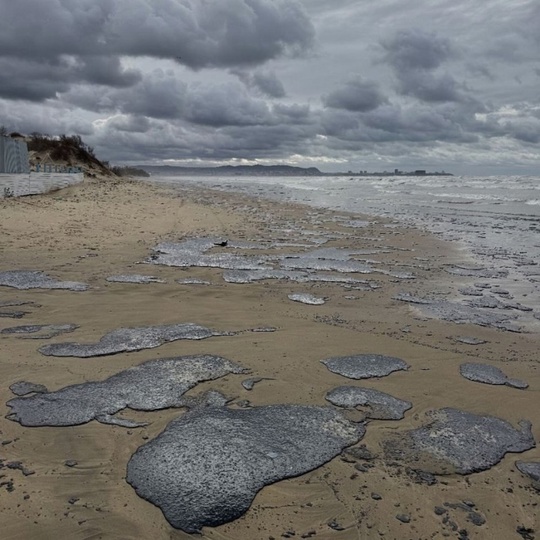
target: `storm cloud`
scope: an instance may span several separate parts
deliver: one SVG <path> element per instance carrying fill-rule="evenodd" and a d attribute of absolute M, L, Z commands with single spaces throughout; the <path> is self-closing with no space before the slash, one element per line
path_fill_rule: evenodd
<path fill-rule="evenodd" d="M 382 93 L 376 83 L 371 81 L 364 81 L 360 78 L 355 78 L 348 81 L 341 87 L 323 97 L 323 101 L 326 106 L 344 110 L 365 112 L 376 108 L 387 101 L 386 97 Z"/>
<path fill-rule="evenodd" d="M 452 56 L 452 46 L 450 41 L 446 38 L 440 37 L 433 33 L 427 33 L 420 31 L 404 30 L 406 31 L 399 31 L 390 38 L 382 40 L 381 44 L 385 51 L 385 60 L 390 64 L 399 72 L 404 72 L 410 70 L 432 70 L 439 67 L 443 62 Z"/>
<path fill-rule="evenodd" d="M 285 89 L 281 81 L 277 77 L 275 73 L 271 71 L 266 71 L 266 72 L 258 70 L 252 73 L 240 70 L 236 70 L 231 72 L 233 73 L 249 88 L 257 90 L 260 94 L 276 98 L 283 98 L 286 94 Z"/>
<path fill-rule="evenodd" d="M 300 3 L 294 0 L 229 0 L 225 2 L 216 0 L 90 0 L 20 0 L 16 2 L 2 2 L 2 18 L 0 38 L 0 49 L 3 55 L 16 56 L 23 58 L 73 56 L 147 56 L 173 59 L 192 68 L 257 64 L 287 53 L 297 54 L 311 47 L 314 35 L 314 30 Z"/>
<path fill-rule="evenodd" d="M 502 155 L 521 170 L 534 172 L 540 141 L 540 99 L 537 89 L 540 70 L 540 9 L 534 0 L 515 3 L 496 0 L 485 6 L 466 0 L 457 0 L 448 6 L 423 0 L 410 4 L 387 0 L 364 4 L 351 0 L 135 0 L 0 0 L 0 124 L 15 132 L 80 133 L 103 159 L 124 163 L 160 163 L 166 160 L 216 164 L 241 159 L 253 162 L 315 165 L 323 169 L 359 169 L 404 166 L 447 168 L 488 166 Z"/>
<path fill-rule="evenodd" d="M 447 72 L 436 72 L 443 64 L 454 56 L 455 52 L 450 41 L 435 34 L 409 30 L 399 32 L 391 38 L 380 42 L 385 52 L 384 59 L 393 69 L 398 80 L 398 92 L 403 95 L 408 95 L 423 101 L 432 102 L 461 101 L 467 99 L 463 93 L 464 85 L 460 84 Z"/>

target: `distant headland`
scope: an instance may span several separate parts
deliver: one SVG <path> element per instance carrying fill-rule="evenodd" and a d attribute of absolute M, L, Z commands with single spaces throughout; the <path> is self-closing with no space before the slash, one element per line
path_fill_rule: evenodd
<path fill-rule="evenodd" d="M 394 171 L 370 172 L 366 170 L 361 171 L 323 172 L 315 167 L 306 168 L 286 165 L 244 165 L 232 166 L 232 165 L 213 167 L 198 167 L 143 165 L 137 165 L 136 168 L 141 169 L 152 175 L 159 176 L 354 176 L 362 177 L 365 176 L 453 176 L 452 174 L 443 171 L 439 172 L 431 172 L 420 169 L 407 172 L 394 169 Z"/>

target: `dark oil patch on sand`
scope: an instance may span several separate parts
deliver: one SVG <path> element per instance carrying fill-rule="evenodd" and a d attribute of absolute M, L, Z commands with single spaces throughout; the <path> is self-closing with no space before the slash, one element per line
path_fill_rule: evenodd
<path fill-rule="evenodd" d="M 336 456 L 346 447 L 358 442 L 366 431 L 362 425 L 349 422 L 337 411 L 324 407 L 292 405 L 272 405 L 247 409 L 228 409 L 224 407 L 199 407 L 172 421 L 156 439 L 139 448 L 128 463 L 127 480 L 136 490 L 138 495 L 159 507 L 172 526 L 190 533 L 198 532 L 203 526 L 216 526 L 236 519 L 248 510 L 256 494 L 265 486 L 286 478 L 294 477 L 319 467 Z"/>
<path fill-rule="evenodd" d="M 532 462 L 516 461 L 516 466 L 519 471 L 529 477 L 535 481 L 540 482 L 540 462 Z"/>
<path fill-rule="evenodd" d="M 65 333 L 70 333 L 80 327 L 75 324 L 53 325 L 43 324 L 45 325 L 25 325 L 6 328 L 0 331 L 0 334 L 9 336 L 14 335 L 22 339 L 49 339 Z"/>
<path fill-rule="evenodd" d="M 504 385 L 519 389 L 524 389 L 528 388 L 528 384 L 519 380 L 510 378 L 501 370 L 495 366 L 479 363 L 463 363 L 460 367 L 460 372 L 463 377 L 471 381 L 494 385 Z"/>
<path fill-rule="evenodd" d="M 422 462 L 424 469 L 435 474 L 447 474 L 453 472 L 464 475 L 489 469 L 496 464 L 509 452 L 523 452 L 536 446 L 532 435 L 530 422 L 524 420 L 519 423 L 520 429 L 516 429 L 507 421 L 491 416 L 482 416 L 451 408 L 445 408 L 426 412 L 427 417 L 431 420 L 429 424 L 403 433 L 396 434 L 384 442 L 384 447 L 388 457 L 401 461 L 415 463 Z"/>
<path fill-rule="evenodd" d="M 165 281 L 154 276 L 143 275 L 139 274 L 121 274 L 107 277 L 106 280 L 107 282 L 128 283 L 138 284 L 161 283 L 165 283 Z"/>
<path fill-rule="evenodd" d="M 119 423 L 111 421 L 110 416 L 126 408 L 144 411 L 150 411 L 183 406 L 182 395 L 202 381 L 214 380 L 229 374 L 241 374 L 247 372 L 244 368 L 233 362 L 222 357 L 210 355 L 197 355 L 151 360 L 116 374 L 102 381 L 79 384 L 65 387 L 57 391 L 12 399 L 6 403 L 12 410 L 6 417 L 25 426 L 71 426 L 83 424 L 95 419 L 109 423 Z"/>
<path fill-rule="evenodd" d="M 104 335 L 99 342 L 89 344 L 69 343 L 59 343 L 43 346 L 38 351 L 47 356 L 65 357 L 69 356 L 85 358 L 108 355 L 124 352 L 129 352 L 158 347 L 165 343 L 182 339 L 199 340 L 214 336 L 221 335 L 205 327 L 191 323 L 181 323 L 177 324 L 131 328 L 120 328 Z"/>
<path fill-rule="evenodd" d="M 47 289 L 65 289 L 73 291 L 85 291 L 90 287 L 86 284 L 77 282 L 65 281 L 59 281 L 40 271 L 25 271 L 15 270 L 13 271 L 6 271 L 0 272 L 0 286 L 4 286 L 11 287 L 23 290 L 36 288 Z"/>
<path fill-rule="evenodd" d="M 412 407 L 412 403 L 396 398 L 389 394 L 373 389 L 360 387 L 346 386 L 341 386 L 332 390 L 326 394 L 326 399 L 333 404 L 337 406 L 346 408 L 367 407 L 367 418 L 390 420 L 399 420 L 404 417 L 404 413 Z"/>
<path fill-rule="evenodd" d="M 384 377 L 395 371 L 406 370 L 410 367 L 406 362 L 398 358 L 376 354 L 361 354 L 349 356 L 335 357 L 327 359 L 321 361 L 330 371 L 351 379 L 363 379 L 375 377 Z"/>

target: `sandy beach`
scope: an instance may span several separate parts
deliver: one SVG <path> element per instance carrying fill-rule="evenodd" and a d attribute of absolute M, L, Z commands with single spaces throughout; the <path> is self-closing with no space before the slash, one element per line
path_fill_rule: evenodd
<path fill-rule="evenodd" d="M 352 422 L 363 420 L 365 410 L 335 408 L 324 397 L 338 386 L 361 386 L 381 391 L 411 403 L 402 420 L 366 419 L 366 433 L 356 447 L 365 447 L 363 458 L 345 451 L 312 471 L 268 485 L 259 491 L 247 512 L 232 522 L 202 529 L 203 539 L 264 540 L 287 538 L 353 539 L 532 538 L 539 534 L 539 492 L 533 481 L 516 469 L 515 461 L 540 462 L 540 450 L 532 448 L 523 453 L 508 453 L 485 471 L 466 474 L 441 469 L 433 455 L 412 462 L 389 455 L 387 441 L 427 424 L 427 411 L 448 407 L 503 419 L 517 429 L 519 420 L 532 421 L 532 438 L 539 440 L 540 377 L 537 332 L 516 333 L 492 327 L 455 323 L 428 317 L 417 304 L 394 299 L 401 293 L 450 301 L 456 290 L 480 280 L 444 272 L 445 265 L 469 263 L 468 255 L 449 242 L 381 218 L 357 216 L 203 190 L 174 191 L 131 180 L 90 181 L 49 195 L 0 200 L 0 271 L 39 270 L 56 279 L 89 284 L 86 291 L 34 289 L 22 290 L 0 285 L 0 331 L 18 325 L 79 325 L 74 331 L 48 339 L 23 339 L 17 334 L 0 334 L 0 443 L 0 537 L 7 539 L 103 538 L 108 539 L 179 539 L 196 537 L 171 526 L 158 507 L 138 496 L 126 479 L 126 466 L 137 449 L 157 437 L 172 420 L 186 413 L 184 407 L 142 412 L 127 409 L 119 415 L 149 425 L 131 428 L 91 421 L 77 426 L 30 427 L 6 418 L 11 409 L 4 404 L 15 397 L 9 386 L 21 380 L 42 384 L 51 392 L 72 385 L 101 380 L 149 360 L 203 354 L 222 356 L 249 370 L 249 375 L 231 373 L 196 385 L 185 396 L 199 396 L 212 389 L 224 394 L 233 410 L 277 404 L 331 407 Z M 215 239 L 214 253 L 290 258 L 305 251 L 334 248 L 355 251 L 351 259 L 371 267 L 370 273 L 339 273 L 368 283 L 349 283 L 269 279 L 248 283 L 226 282 L 223 268 L 150 265 L 155 245 L 202 238 Z M 36 349 L 46 345 L 65 342 L 92 343 L 115 329 L 189 323 L 205 326 L 218 334 L 208 339 L 171 341 L 155 348 L 87 358 L 46 356 Z M 403 359 L 410 367 L 383 377 L 354 380 L 329 371 L 321 359 L 360 354 L 377 354 Z M 488 364 L 529 385 L 527 389 L 473 382 L 460 375 L 460 365 L 467 362 Z M 163 282 L 140 284 L 106 281 L 109 276 L 128 274 L 154 276 Z M 288 299 L 294 292 L 325 299 L 324 305 L 309 305 Z M 248 377 L 264 378 L 248 391 L 240 383 Z M 362 227 L 347 226 L 348 220 L 366 220 Z M 479 341 L 477 345 L 455 340 L 465 336 Z M 15 311 L 24 312 L 18 320 L 8 315 Z M 207 284 L 175 281 L 199 279 Z"/>

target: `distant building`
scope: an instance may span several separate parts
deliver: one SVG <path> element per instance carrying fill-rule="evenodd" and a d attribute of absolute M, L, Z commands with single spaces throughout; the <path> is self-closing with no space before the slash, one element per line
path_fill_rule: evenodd
<path fill-rule="evenodd" d="M 0 136 L 0 174 L 26 174 L 30 172 L 28 150 L 27 144 L 24 140 L 14 139 L 10 137 Z"/>
<path fill-rule="evenodd" d="M 426 175 L 426 170 L 416 170 L 414 173 L 415 176 L 422 176 Z"/>

